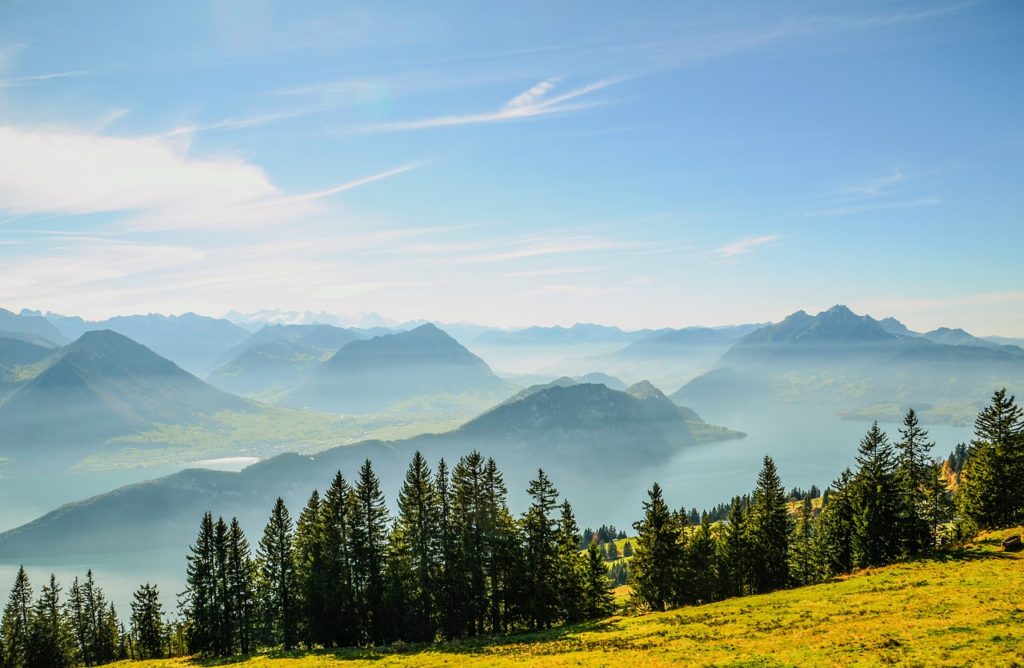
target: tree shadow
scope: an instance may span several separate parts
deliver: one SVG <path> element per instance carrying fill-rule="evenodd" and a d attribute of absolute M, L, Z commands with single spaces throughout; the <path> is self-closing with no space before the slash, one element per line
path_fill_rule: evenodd
<path fill-rule="evenodd" d="M 443 654 L 460 655 L 490 655 L 489 648 L 501 645 L 503 653 L 534 644 L 556 643 L 569 640 L 581 633 L 603 633 L 615 630 L 622 617 L 612 617 L 607 619 L 544 630 L 491 635 L 434 643 L 404 643 L 375 647 L 351 647 L 327 649 L 303 649 L 287 650 L 277 649 L 250 655 L 214 658 L 193 657 L 187 660 L 189 665 L 208 667 L 241 664 L 256 656 L 273 659 L 280 658 L 297 659 L 307 657 L 329 657 L 341 660 L 377 661 L 398 656 L 418 654 L 426 651 Z"/>

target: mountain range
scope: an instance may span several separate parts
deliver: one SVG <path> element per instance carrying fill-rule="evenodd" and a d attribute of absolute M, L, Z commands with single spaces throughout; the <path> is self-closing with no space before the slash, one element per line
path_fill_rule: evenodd
<path fill-rule="evenodd" d="M 735 342 L 709 372 L 694 379 L 671 395 L 675 400 L 700 406 L 727 399 L 783 400 L 791 403 L 828 404 L 845 408 L 879 402 L 976 403 L 1001 386 L 1012 388 L 1024 387 L 1024 349 L 992 343 L 952 330 L 941 330 L 917 335 L 892 319 L 882 322 L 867 316 L 856 315 L 846 307 L 839 305 L 813 316 L 799 310 L 781 322 L 758 329 Z"/>

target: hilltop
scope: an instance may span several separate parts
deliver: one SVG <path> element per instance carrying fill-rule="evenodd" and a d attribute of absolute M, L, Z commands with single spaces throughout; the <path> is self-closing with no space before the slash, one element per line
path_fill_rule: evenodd
<path fill-rule="evenodd" d="M 507 385 L 493 373 L 486 363 L 433 324 L 425 324 L 409 331 L 349 342 L 319 366 L 309 380 L 281 402 L 286 405 L 336 413 L 360 413 L 381 411 L 396 403 L 420 397 L 469 394 L 510 394 Z"/>
<path fill-rule="evenodd" d="M 279 653 L 231 663 L 239 668 L 358 666 L 520 665 L 549 666 L 661 666 L 680 665 L 777 666 L 801 665 L 870 666 L 882 664 L 945 666 L 1018 666 L 1024 659 L 1021 600 L 1024 596 L 1024 553 L 999 552 L 998 541 L 1019 529 L 987 534 L 968 547 L 929 558 L 861 572 L 818 585 L 646 615 L 610 618 L 597 623 L 491 640 L 478 640 L 427 646 Z M 117 664 L 126 668 L 168 668 L 218 663 L 178 659 Z"/>
<path fill-rule="evenodd" d="M 203 416 L 226 410 L 246 411 L 250 409 L 248 402 L 215 389 L 144 346 L 111 330 L 85 332 L 78 340 L 62 349 L 48 367 L 21 387 L 0 406 L 0 452 L 21 459 L 46 458 L 65 451 L 87 452 L 89 447 L 111 438 L 151 428 L 157 424 L 193 423 Z"/>

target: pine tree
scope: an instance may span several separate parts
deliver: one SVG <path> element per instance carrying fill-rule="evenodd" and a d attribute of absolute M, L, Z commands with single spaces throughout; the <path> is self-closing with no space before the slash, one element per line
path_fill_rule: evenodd
<path fill-rule="evenodd" d="M 607 557 L 609 561 L 614 561 L 620 558 L 616 542 L 611 540 L 607 545 Z"/>
<path fill-rule="evenodd" d="M 819 569 L 825 576 L 833 576 L 850 572 L 853 567 L 854 501 L 854 475 L 847 467 L 826 491 L 828 502 L 824 504 L 817 523 L 817 531 L 815 535 L 815 559 Z"/>
<path fill-rule="evenodd" d="M 351 540 L 353 499 L 352 490 L 339 470 L 327 490 L 321 505 L 324 545 L 324 556 L 327 567 L 327 589 L 325 594 L 326 608 L 325 615 L 327 624 L 325 630 L 330 646 L 347 646 L 356 644 L 357 640 L 355 613 L 354 609 L 355 603 L 352 564 L 352 544 Z"/>
<path fill-rule="evenodd" d="M 219 518 L 214 526 L 213 603 L 213 613 L 215 621 L 213 632 L 213 650 L 216 655 L 225 656 L 232 654 L 234 645 L 233 624 L 234 613 L 232 609 L 229 594 L 228 569 L 229 529 L 223 518 Z"/>
<path fill-rule="evenodd" d="M 32 590 L 27 573 L 22 565 L 17 574 L 0 622 L 0 633 L 3 643 L 4 668 L 22 668 L 25 664 L 28 655 L 29 641 L 33 619 Z"/>
<path fill-rule="evenodd" d="M 614 610 L 614 600 L 608 576 L 608 570 L 594 541 L 587 546 L 585 562 L 583 594 L 581 610 L 583 619 L 598 619 L 610 615 Z"/>
<path fill-rule="evenodd" d="M 488 585 L 488 601 L 491 633 L 504 632 L 510 623 L 515 609 L 522 567 L 519 557 L 517 525 L 507 506 L 507 488 L 494 460 L 489 457 L 484 467 L 483 478 L 484 495 L 482 512 L 483 518 L 483 535 L 487 555 L 485 569 Z"/>
<path fill-rule="evenodd" d="M 792 524 L 784 489 L 773 461 L 770 456 L 765 456 L 749 512 L 748 523 L 751 547 L 750 557 L 751 571 L 751 581 L 754 593 L 762 593 L 785 587 L 789 580 L 788 565 L 789 536 Z"/>
<path fill-rule="evenodd" d="M 898 518 L 902 552 L 912 557 L 933 547 L 933 537 L 932 528 L 925 517 L 925 509 L 926 491 L 930 488 L 934 474 L 934 466 L 928 454 L 935 444 L 928 441 L 928 432 L 921 427 L 915 410 L 909 409 L 903 421 L 903 428 L 900 429 L 901 439 L 896 445 L 898 453 L 896 474 L 900 497 Z"/>
<path fill-rule="evenodd" d="M 366 460 L 360 469 L 353 496 L 351 534 L 351 546 L 356 615 L 359 621 L 362 642 L 380 644 L 386 640 L 385 589 L 384 583 L 385 561 L 388 544 L 388 513 L 378 479 L 373 471 L 370 460 Z"/>
<path fill-rule="evenodd" d="M 557 505 L 558 491 L 541 468 L 536 478 L 529 484 L 528 493 L 532 501 L 522 520 L 525 541 L 524 554 L 526 565 L 524 588 L 526 613 L 533 629 L 548 629 L 558 616 L 558 564 L 557 555 L 558 532 L 557 523 L 552 514 Z"/>
<path fill-rule="evenodd" d="M 148 659 L 164 657 L 163 637 L 164 633 L 163 624 L 163 612 L 157 587 L 147 584 L 142 585 L 135 593 L 131 606 L 131 614 L 132 634 L 134 638 L 138 654 L 137 658 Z"/>
<path fill-rule="evenodd" d="M 661 487 L 655 482 L 648 493 L 649 500 L 643 503 L 644 518 L 633 525 L 638 534 L 634 557 L 631 562 L 633 586 L 633 598 L 651 610 L 662 611 L 676 602 L 679 574 L 684 565 L 685 551 L 682 546 L 679 519 L 671 513 L 663 498 Z"/>
<path fill-rule="evenodd" d="M 250 546 L 236 517 L 232 518 L 229 529 L 227 563 L 228 598 L 232 615 L 230 622 L 237 649 L 243 654 L 248 654 L 253 648 L 253 640 L 255 620 L 255 596 L 254 591 L 255 565 L 251 557 Z"/>
<path fill-rule="evenodd" d="M 439 511 L 437 495 L 429 466 L 419 450 L 414 455 L 405 476 L 398 500 L 399 513 L 394 534 L 401 539 L 396 540 L 392 558 L 400 564 L 396 569 L 410 576 L 405 587 L 405 595 L 408 601 L 407 611 L 408 625 L 407 631 L 410 641 L 432 641 L 435 636 L 435 584 L 439 571 L 439 558 L 438 533 Z"/>
<path fill-rule="evenodd" d="M 745 595 L 749 590 L 750 582 L 750 545 L 747 524 L 747 508 L 741 497 L 734 497 L 731 503 L 728 517 L 719 542 L 718 558 L 719 589 L 721 598 Z"/>
<path fill-rule="evenodd" d="M 324 526 L 319 492 L 314 490 L 300 515 L 295 531 L 294 550 L 299 636 L 308 649 L 317 644 L 328 644 L 326 591 L 328 584 L 328 576 L 325 554 Z"/>
<path fill-rule="evenodd" d="M 625 559 L 633 556 L 633 549 L 630 541 L 626 540 L 624 544 L 623 549 L 622 555 Z"/>
<path fill-rule="evenodd" d="M 792 537 L 790 553 L 790 572 L 793 584 L 797 586 L 803 586 L 811 584 L 817 580 L 817 570 L 815 548 L 815 524 L 811 496 L 806 496 L 801 503 Z"/>
<path fill-rule="evenodd" d="M 205 512 L 201 521 L 199 532 L 194 544 L 190 546 L 187 558 L 186 587 L 181 605 L 182 614 L 188 621 L 188 644 L 190 653 L 202 655 L 216 655 L 216 631 L 218 618 L 216 586 L 216 559 L 215 528 L 211 512 Z"/>
<path fill-rule="evenodd" d="M 459 608 L 460 580 L 460 558 L 459 539 L 454 517 L 453 505 L 454 501 L 447 464 L 443 458 L 439 461 L 435 481 L 438 503 L 438 531 L 440 558 L 440 571 L 436 585 L 435 597 L 439 610 L 439 618 L 438 622 L 442 636 L 447 639 L 454 639 L 463 633 L 463 619 Z"/>
<path fill-rule="evenodd" d="M 293 546 L 293 530 L 291 517 L 282 499 L 277 498 L 257 550 L 260 577 L 259 598 L 263 630 L 267 643 L 274 645 L 281 645 L 286 649 L 294 649 L 297 638 L 297 593 Z"/>
<path fill-rule="evenodd" d="M 857 461 L 859 465 L 853 488 L 853 527 L 852 554 L 854 565 L 860 567 L 884 565 L 898 556 L 900 547 L 899 515 L 900 493 L 896 476 L 896 464 L 892 447 L 885 433 L 880 430 L 876 422 L 861 441 Z"/>
<path fill-rule="evenodd" d="M 452 592 L 450 602 L 456 606 L 451 612 L 454 625 L 459 629 L 457 634 L 482 634 L 485 630 L 488 608 L 486 567 L 488 558 L 487 519 L 485 508 L 485 461 L 478 451 L 473 451 L 459 459 L 452 473 L 452 488 L 451 521 L 458 545 L 455 559 L 450 565 Z"/>
<path fill-rule="evenodd" d="M 44 585 L 34 607 L 27 647 L 25 666 L 29 668 L 66 668 L 75 665 L 75 644 L 65 609 L 60 600 L 61 589 L 52 573 L 48 585 Z"/>
<path fill-rule="evenodd" d="M 72 635 L 75 641 L 78 658 L 85 666 L 92 666 L 95 662 L 90 650 L 89 635 L 90 626 L 87 614 L 84 594 L 78 578 L 76 577 L 69 592 L 67 606 Z"/>
<path fill-rule="evenodd" d="M 978 414 L 975 424 L 975 438 L 970 445 L 958 487 L 958 505 L 964 518 L 977 528 L 992 528 L 1012 525 L 1018 522 L 1024 514 L 1024 412 L 1015 402 L 1015 396 L 1008 397 L 1004 388 L 994 393 L 990 404 Z"/>
<path fill-rule="evenodd" d="M 700 604 L 714 601 L 717 597 L 717 587 L 719 579 L 716 542 L 708 513 L 703 513 L 700 524 L 689 534 L 686 546 L 686 569 L 689 581 L 687 585 L 689 602 Z"/>
<path fill-rule="evenodd" d="M 560 618 L 567 623 L 576 623 L 584 619 L 583 602 L 586 575 L 582 558 L 578 550 L 580 538 L 578 526 L 570 504 L 567 500 L 562 502 L 560 519 L 558 523 L 556 569 L 558 580 L 558 605 Z"/>

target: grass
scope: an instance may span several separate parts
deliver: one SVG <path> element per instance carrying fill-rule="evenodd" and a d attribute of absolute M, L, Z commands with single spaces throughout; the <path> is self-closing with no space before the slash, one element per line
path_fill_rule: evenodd
<path fill-rule="evenodd" d="M 1016 530 L 986 534 L 965 548 L 931 558 L 865 571 L 828 583 L 667 612 L 630 617 L 615 617 L 593 624 L 505 638 L 470 641 L 433 646 L 284 653 L 209 662 L 182 659 L 121 664 L 141 668 L 166 668 L 205 665 L 229 665 L 241 668 L 315 668 L 333 666 L 551 666 L 656 666 L 685 665 L 714 666 L 1018 666 L 1024 664 L 1024 556 L 1000 552 L 999 541 Z"/>

